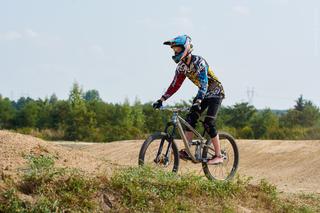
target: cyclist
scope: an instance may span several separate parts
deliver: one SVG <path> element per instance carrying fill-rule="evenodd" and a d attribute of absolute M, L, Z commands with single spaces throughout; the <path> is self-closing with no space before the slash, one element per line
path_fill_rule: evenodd
<path fill-rule="evenodd" d="M 153 108 L 159 108 L 162 106 L 162 102 L 166 100 L 174 94 L 181 86 L 186 77 L 187 77 L 199 88 L 196 96 L 193 101 L 193 104 L 187 116 L 186 121 L 195 129 L 197 121 L 203 111 L 204 112 L 207 108 L 207 114 L 204 121 L 204 125 L 205 129 L 210 136 L 215 150 L 215 157 L 209 160 L 207 164 L 218 164 L 223 163 L 223 159 L 221 153 L 219 137 L 217 133 L 215 122 L 218 110 L 225 95 L 222 85 L 213 72 L 203 57 L 191 54 L 193 47 L 190 36 L 182 35 L 163 43 L 164 45 L 168 45 L 173 49 L 174 53 L 172 59 L 178 64 L 175 73 L 174 79 L 163 96 L 153 104 Z M 179 154 L 181 159 L 188 159 L 190 158 L 185 150 L 180 150 Z M 193 137 L 193 133 L 187 128 L 186 133 L 187 140 L 191 141 Z"/>

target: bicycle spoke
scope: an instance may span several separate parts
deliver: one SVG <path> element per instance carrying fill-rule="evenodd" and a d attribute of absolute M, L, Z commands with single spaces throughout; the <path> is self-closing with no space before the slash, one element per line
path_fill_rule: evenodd
<path fill-rule="evenodd" d="M 144 164 L 153 167 L 157 167 L 166 170 L 170 171 L 172 168 L 174 156 L 173 157 L 173 153 L 171 150 L 169 153 L 168 159 L 165 158 L 165 153 L 168 147 L 168 144 L 170 144 L 166 141 L 165 140 L 161 151 L 158 157 L 158 160 L 156 160 L 160 144 L 160 140 L 154 140 L 149 146 L 145 154 Z"/>
<path fill-rule="evenodd" d="M 228 169 L 225 167 L 223 167 L 223 168 L 225 172 L 226 176 L 229 175 Z"/>
<path fill-rule="evenodd" d="M 215 165 L 208 165 L 208 164 L 204 166 L 204 170 L 208 178 L 213 179 L 225 180 L 233 176 L 235 171 L 233 171 L 234 164 L 236 161 L 235 156 L 235 152 L 232 144 L 229 140 L 228 138 L 222 137 L 221 137 L 220 141 L 221 153 L 225 161 L 221 164 Z M 209 158 L 214 152 L 212 148 L 206 147 L 207 153 L 207 158 Z"/>

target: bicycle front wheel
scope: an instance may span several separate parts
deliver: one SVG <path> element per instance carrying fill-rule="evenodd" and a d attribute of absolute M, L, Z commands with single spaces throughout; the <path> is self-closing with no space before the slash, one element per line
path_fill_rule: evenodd
<path fill-rule="evenodd" d="M 179 155 L 177 146 L 173 139 L 168 138 L 167 134 L 163 132 L 158 132 L 148 137 L 143 144 L 140 151 L 139 156 L 139 162 L 138 160 L 139 165 L 147 165 L 147 166 L 160 168 L 166 171 L 178 172 L 179 163 Z"/>
<path fill-rule="evenodd" d="M 205 160 L 202 164 L 203 170 L 207 178 L 213 180 L 229 180 L 233 178 L 236 173 L 238 167 L 239 161 L 239 153 L 237 145 L 234 138 L 229 134 L 227 133 L 219 133 L 220 145 L 221 149 L 221 153 L 224 159 L 224 162 L 220 164 L 216 165 L 208 165 L 206 161 Z M 211 159 L 215 156 L 215 152 L 210 140 L 208 140 L 205 147 L 204 147 L 202 155 L 203 159 Z"/>

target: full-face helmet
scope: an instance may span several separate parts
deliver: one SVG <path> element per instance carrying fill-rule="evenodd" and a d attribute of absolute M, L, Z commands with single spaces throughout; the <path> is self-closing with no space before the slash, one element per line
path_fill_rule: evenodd
<path fill-rule="evenodd" d="M 163 43 L 165 45 L 170 45 L 171 48 L 176 47 L 180 47 L 181 51 L 177 52 L 175 51 L 174 55 L 172 57 L 173 60 L 177 63 L 181 62 L 180 61 L 191 53 L 193 49 L 193 46 L 191 42 L 191 38 L 189 36 L 185 35 L 181 35 Z"/>

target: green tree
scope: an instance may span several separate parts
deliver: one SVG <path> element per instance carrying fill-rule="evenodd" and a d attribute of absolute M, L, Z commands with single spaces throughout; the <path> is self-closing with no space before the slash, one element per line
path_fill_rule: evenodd
<path fill-rule="evenodd" d="M 50 113 L 52 109 L 52 105 L 48 99 L 42 100 L 40 99 L 36 101 L 37 104 L 39 109 L 38 112 L 38 116 L 37 123 L 36 125 L 38 129 L 44 129 L 49 128 L 51 127 L 50 122 Z"/>
<path fill-rule="evenodd" d="M 304 108 L 302 112 L 303 112 L 303 118 L 301 119 L 302 125 L 306 126 L 307 127 L 312 127 L 318 124 L 319 124 L 320 118 L 320 113 L 319 108 L 310 101 L 306 101 L 305 104 Z"/>
<path fill-rule="evenodd" d="M 165 127 L 166 122 L 168 122 L 170 118 L 169 115 L 172 113 L 158 110 L 154 110 L 151 103 L 150 102 L 143 105 L 142 104 L 143 110 L 142 108 L 145 119 L 144 126 L 148 134 L 149 133 L 150 133 L 158 131 L 162 131 Z"/>
<path fill-rule="evenodd" d="M 312 103 L 311 101 L 303 99 L 301 95 L 296 102 L 296 104 L 293 109 L 287 110 L 289 111 L 280 118 L 281 124 L 281 126 L 286 127 L 292 128 L 295 127 L 310 127 L 314 126 L 319 123 L 320 117 L 320 115 L 319 108 Z"/>
<path fill-rule="evenodd" d="M 0 96 L 0 129 L 5 128 L 11 128 L 13 124 L 13 120 L 15 116 L 15 110 L 11 102 L 8 98 L 2 98 L 1 94 Z"/>
<path fill-rule="evenodd" d="M 52 104 L 52 107 L 50 111 L 49 124 L 50 122 L 50 128 L 52 128 L 56 130 L 61 130 L 65 131 L 67 127 L 67 121 L 70 116 L 71 112 L 70 111 L 69 101 L 59 100 L 58 101 Z"/>
<path fill-rule="evenodd" d="M 238 137 L 241 138 L 246 139 L 250 139 L 254 138 L 254 133 L 251 127 L 247 126 L 246 126 L 242 128 L 238 131 Z"/>
<path fill-rule="evenodd" d="M 306 100 L 303 99 L 303 95 L 300 95 L 298 99 L 296 101 L 296 105 L 294 107 L 295 110 L 299 111 L 303 111 L 304 108 L 306 103 Z"/>
<path fill-rule="evenodd" d="M 35 101 L 29 101 L 25 103 L 19 111 L 17 115 L 17 120 L 16 118 L 17 123 L 17 127 L 27 127 L 32 128 L 36 127 L 37 121 L 38 121 L 39 107 Z"/>
<path fill-rule="evenodd" d="M 141 102 L 137 99 L 136 98 L 134 105 L 132 106 L 131 117 L 134 128 L 135 127 L 141 131 L 143 131 L 145 120 L 145 116 L 144 116 Z"/>
<path fill-rule="evenodd" d="M 254 133 L 254 138 L 268 138 L 268 133 L 270 129 L 274 129 L 279 128 L 279 118 L 269 109 L 264 109 L 266 110 L 259 111 L 254 114 L 250 122 L 251 123 L 251 127 Z"/>
<path fill-rule="evenodd" d="M 52 94 L 50 97 L 49 102 L 50 104 L 54 104 L 58 102 L 58 96 L 57 98 L 56 94 Z"/>
<path fill-rule="evenodd" d="M 68 139 L 75 140 L 91 140 L 92 138 L 90 137 L 95 130 L 96 121 L 95 114 L 94 112 L 88 110 L 86 106 L 85 101 L 83 98 L 83 94 L 82 90 L 78 84 L 74 83 L 69 96 L 69 101 L 70 113 L 67 119 L 67 124 L 66 135 Z"/>
<path fill-rule="evenodd" d="M 83 96 L 86 101 L 102 101 L 102 99 L 101 99 L 98 91 L 96 90 L 89 90 L 85 92 Z"/>
<path fill-rule="evenodd" d="M 256 111 L 256 110 L 253 106 L 246 102 L 242 103 L 238 103 L 236 104 L 232 107 L 228 107 L 226 108 L 224 113 L 226 113 L 225 117 L 226 119 L 225 124 L 229 126 L 234 127 L 238 129 L 240 129 L 248 125 L 250 120 Z"/>

